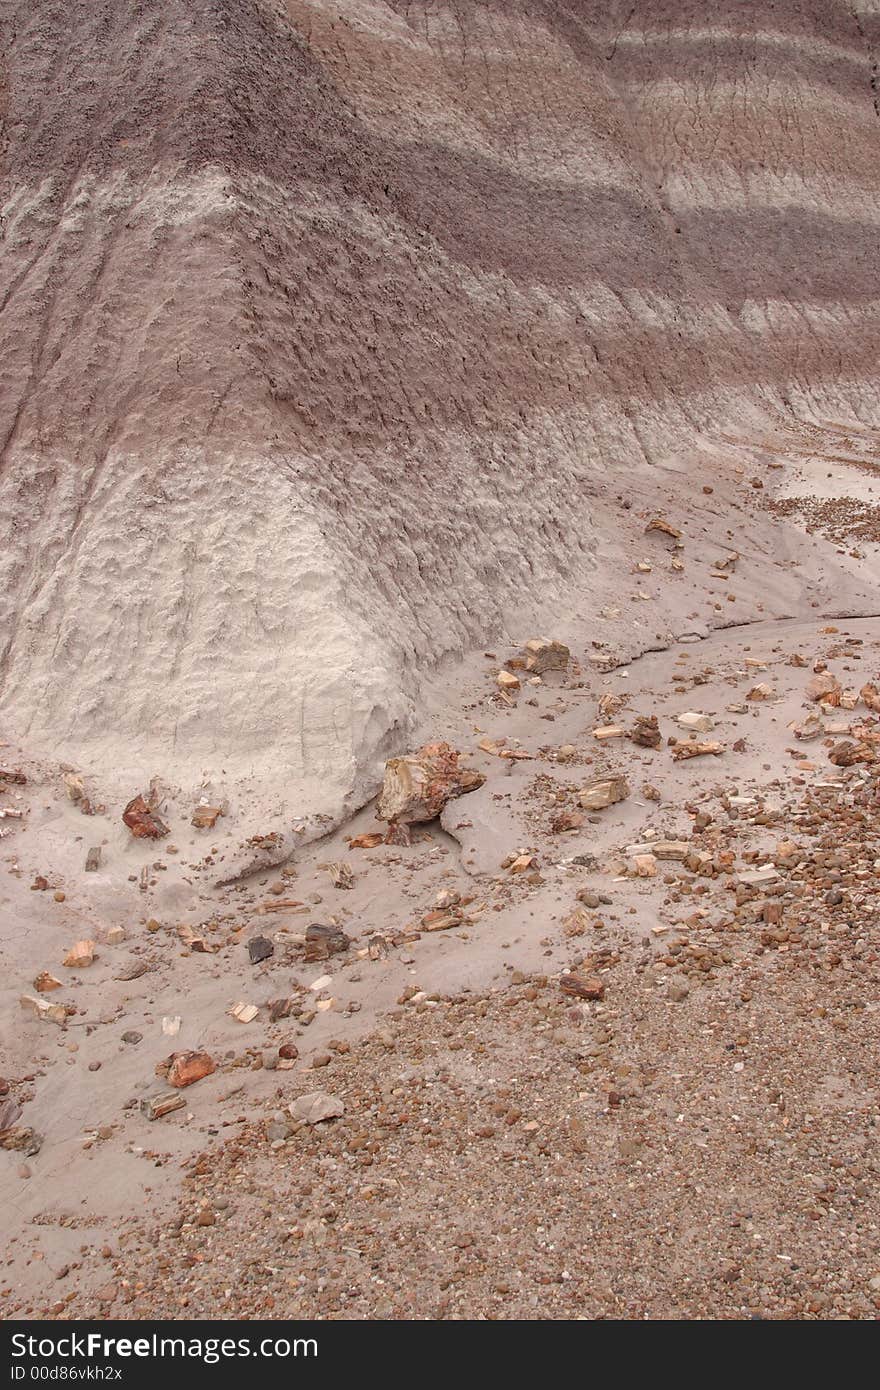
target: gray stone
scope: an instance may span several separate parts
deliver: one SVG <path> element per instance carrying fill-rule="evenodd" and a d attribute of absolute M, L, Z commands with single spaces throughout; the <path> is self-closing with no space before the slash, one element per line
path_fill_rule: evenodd
<path fill-rule="evenodd" d="M 344 1115 L 345 1107 L 341 1099 L 321 1091 L 315 1091 L 301 1096 L 290 1105 L 290 1112 L 294 1119 L 300 1120 L 312 1125 Z"/>

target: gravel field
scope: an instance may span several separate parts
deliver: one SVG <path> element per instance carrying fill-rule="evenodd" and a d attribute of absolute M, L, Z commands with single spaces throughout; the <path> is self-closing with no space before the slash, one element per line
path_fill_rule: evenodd
<path fill-rule="evenodd" d="M 411 980 L 364 1035 L 324 1033 L 318 1049 L 297 1030 L 301 1056 L 281 1073 L 272 1049 L 235 1055 L 221 1069 L 232 1110 L 182 1162 L 183 1184 L 175 1198 L 126 1217 L 106 1245 L 81 1249 L 74 1291 L 35 1310 L 47 1315 L 131 1317 L 472 1318 L 874 1318 L 880 1305 L 877 1101 L 880 862 L 876 831 L 880 784 L 873 759 L 880 721 L 861 706 L 849 713 L 829 701 L 853 699 L 836 677 L 877 661 L 873 624 L 799 630 L 739 670 L 744 686 L 766 667 L 767 676 L 735 710 L 769 741 L 749 759 L 747 738 L 738 741 L 746 775 L 734 779 L 712 755 L 684 762 L 714 769 L 679 805 L 664 800 L 643 844 L 559 864 L 569 904 L 553 911 L 543 873 L 495 875 L 496 891 L 524 894 L 540 918 L 532 942 L 549 966 L 520 970 L 514 963 L 526 940 L 494 941 L 502 966 L 489 989 L 425 990 L 418 955 L 428 936 L 372 943 L 350 980 L 370 968 Z M 792 727 L 773 730 L 787 683 L 799 693 L 821 687 L 829 700 L 803 705 L 828 729 L 855 726 L 862 742 L 826 738 L 791 747 Z M 523 813 L 546 844 L 548 773 L 521 782 Z M 716 708 L 705 667 L 676 688 Z M 669 758 L 668 746 L 640 754 L 656 776 Z M 141 1156 L 161 1167 L 174 1161 L 158 1139 Z M 316 1098 L 330 1117 L 309 1123 L 300 1097 Z M 458 933 L 457 951 L 491 928 L 481 924 Z M 618 763 L 636 756 L 631 744 L 616 739 Z M 671 696 L 654 687 L 664 726 Z M 800 651 L 821 651 L 814 674 Z M 264 1088 L 247 1099 L 251 1077 Z"/>

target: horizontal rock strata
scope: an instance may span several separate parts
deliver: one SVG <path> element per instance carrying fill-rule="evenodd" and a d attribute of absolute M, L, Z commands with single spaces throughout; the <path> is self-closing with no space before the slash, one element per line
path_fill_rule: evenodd
<path fill-rule="evenodd" d="M 410 719 L 418 669 L 527 615 L 598 601 L 605 506 L 643 484 L 689 494 L 698 468 L 800 432 L 867 426 L 876 415 L 880 283 L 877 254 L 879 16 L 867 1 L 511 0 L 368 0 L 337 7 L 320 0 L 37 0 L 13 0 L 4 8 L 0 105 L 3 112 L 0 437 L 0 711 L 12 729 L 53 753 L 188 775 L 236 769 L 319 808 L 368 793 Z"/>

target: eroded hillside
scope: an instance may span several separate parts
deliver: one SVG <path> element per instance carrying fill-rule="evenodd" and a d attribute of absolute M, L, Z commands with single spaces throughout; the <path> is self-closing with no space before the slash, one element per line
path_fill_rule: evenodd
<path fill-rule="evenodd" d="M 332 810 L 371 791 L 382 756 L 404 740 L 419 676 L 435 659 L 562 609 L 595 613 L 619 582 L 612 569 L 621 491 L 653 504 L 701 499 L 696 480 L 720 482 L 706 516 L 723 518 L 726 478 L 746 446 L 782 440 L 793 427 L 868 422 L 877 402 L 877 123 L 872 6 L 831 3 L 517 3 L 143 3 L 53 3 L 4 5 L 2 345 L 2 708 L 10 727 L 45 751 L 132 774 L 253 776 L 308 809 Z M 635 648 L 680 625 L 681 591 L 659 593 L 649 619 L 628 623 Z M 754 540 L 769 555 L 778 545 L 755 523 Z"/>

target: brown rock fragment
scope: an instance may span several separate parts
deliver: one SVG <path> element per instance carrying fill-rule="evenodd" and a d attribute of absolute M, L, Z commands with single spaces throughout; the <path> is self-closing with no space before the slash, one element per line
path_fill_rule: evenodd
<path fill-rule="evenodd" d="M 880 714 L 880 691 L 875 685 L 868 683 L 862 687 L 859 693 L 864 704 L 874 713 Z"/>
<path fill-rule="evenodd" d="M 814 675 L 808 683 L 805 694 L 807 699 L 816 702 L 820 702 L 835 706 L 839 706 L 842 689 L 839 681 L 828 670 Z"/>
<path fill-rule="evenodd" d="M 719 755 L 723 750 L 723 745 L 716 741 L 697 741 L 678 741 L 673 746 L 672 753 L 674 761 L 680 761 L 706 755 Z"/>
<path fill-rule="evenodd" d="M 404 822 L 391 821 L 384 838 L 385 845 L 394 845 L 407 847 L 412 844 L 412 836 L 409 825 Z"/>
<path fill-rule="evenodd" d="M 463 914 L 459 908 L 453 906 L 445 909 L 435 909 L 422 916 L 420 924 L 425 931 L 432 932 L 449 929 L 461 925 L 464 920 Z"/>
<path fill-rule="evenodd" d="M 377 810 L 378 818 L 389 822 L 410 824 L 435 819 L 450 799 L 479 788 L 485 779 L 481 773 L 459 767 L 460 754 L 448 744 L 440 742 L 426 745 L 416 753 L 386 762 L 385 776 Z"/>
<path fill-rule="evenodd" d="M 309 925 L 306 931 L 305 956 L 307 961 L 315 961 L 325 959 L 331 955 L 343 953 L 350 944 L 350 939 L 342 929 L 336 926 L 314 923 Z"/>
<path fill-rule="evenodd" d="M 182 942 L 194 953 L 214 953 L 217 949 L 216 945 L 207 941 L 202 935 L 194 930 L 189 924 L 184 923 L 177 926 L 177 933 Z"/>
<path fill-rule="evenodd" d="M 523 749 L 505 747 L 506 739 L 492 739 L 487 737 L 480 740 L 477 745 L 480 750 L 486 752 L 503 759 L 512 760 L 531 760 L 536 756 Z"/>
<path fill-rule="evenodd" d="M 150 838 L 157 839 L 166 836 L 169 832 L 168 827 L 164 824 L 145 799 L 140 793 L 130 801 L 124 809 L 122 818 L 124 823 L 129 829 L 134 838 Z"/>
<path fill-rule="evenodd" d="M 165 1064 L 161 1064 L 157 1071 L 165 1076 L 170 1086 L 180 1089 L 184 1088 L 213 1073 L 215 1069 L 215 1063 L 210 1055 L 203 1051 L 184 1051 L 172 1054 Z"/>
<path fill-rule="evenodd" d="M 33 985 L 34 989 L 41 993 L 49 992 L 61 987 L 61 982 L 59 981 L 47 971 L 41 971 L 34 980 Z"/>
<path fill-rule="evenodd" d="M 646 534 L 657 532 L 676 540 L 680 540 L 682 536 L 682 532 L 673 526 L 662 517 L 655 517 L 648 524 L 645 529 Z"/>
<path fill-rule="evenodd" d="M 635 724 L 629 735 L 630 740 L 638 746 L 654 749 L 661 747 L 662 737 L 656 715 L 647 716 L 637 715 Z"/>
<path fill-rule="evenodd" d="M 796 738 L 802 741 L 808 741 L 821 736 L 824 732 L 824 725 L 821 717 L 818 712 L 813 711 L 807 715 L 805 719 L 791 726 Z"/>
<path fill-rule="evenodd" d="M 627 696 L 609 692 L 603 695 L 598 702 L 598 714 L 607 722 L 611 722 L 616 714 L 627 704 Z"/>
<path fill-rule="evenodd" d="M 560 988 L 564 994 L 584 999 L 590 1001 L 598 1001 L 604 998 L 605 986 L 602 980 L 596 976 L 583 977 L 573 973 L 560 976 Z"/>
<path fill-rule="evenodd" d="M 657 873 L 657 860 L 654 854 L 650 853 L 645 853 L 641 854 L 636 854 L 633 859 L 633 867 L 637 877 L 654 877 Z"/>
<path fill-rule="evenodd" d="M 341 889 L 350 890 L 354 888 L 355 876 L 349 865 L 343 862 L 333 862 L 328 867 L 334 887 Z"/>
<path fill-rule="evenodd" d="M 520 874 L 525 873 L 537 865 L 536 855 L 528 850 L 520 853 L 510 856 L 502 862 L 502 867 L 507 868 L 511 874 Z"/>
<path fill-rule="evenodd" d="M 148 1120 L 155 1120 L 185 1106 L 186 1102 L 179 1092 L 172 1091 L 161 1093 L 157 1095 L 143 1099 L 140 1104 L 141 1113 L 145 1115 Z"/>
<path fill-rule="evenodd" d="M 512 693 L 518 691 L 521 687 L 521 683 L 518 677 L 512 672 L 505 670 L 500 670 L 496 676 L 496 684 L 503 692 Z"/>
<path fill-rule="evenodd" d="M 549 670 L 565 670 L 570 660 L 570 650 L 564 643 L 544 638 L 535 638 L 526 642 L 523 649 L 526 670 L 533 674 L 540 675 Z"/>
<path fill-rule="evenodd" d="M 23 995 L 19 998 L 21 1006 L 36 1014 L 38 1018 L 62 1025 L 66 1022 L 67 1014 L 67 1008 L 61 1003 L 51 1003 L 36 996 Z"/>
<path fill-rule="evenodd" d="M 829 761 L 833 764 L 840 767 L 849 767 L 861 763 L 868 764 L 877 761 L 877 751 L 867 742 L 854 742 L 845 740 L 835 745 L 829 754 Z"/>
<path fill-rule="evenodd" d="M 626 799 L 630 794 L 630 790 L 625 778 L 620 776 L 597 779 L 586 786 L 579 793 L 578 800 L 581 807 L 587 810 L 596 811 L 601 810 Z"/>
<path fill-rule="evenodd" d="M 28 1126 L 13 1126 L 4 1130 L 0 1130 L 0 1148 L 9 1151 L 18 1151 L 30 1155 L 38 1153 L 43 1144 L 43 1137 L 32 1128 Z"/>
<path fill-rule="evenodd" d="M 582 907 L 577 907 L 563 919 L 562 924 L 563 931 L 566 937 L 577 937 L 585 934 L 590 925 L 588 916 Z"/>
<path fill-rule="evenodd" d="M 95 943 L 93 940 L 81 940 L 71 947 L 64 958 L 63 964 L 69 968 L 85 968 L 93 964 Z"/>

